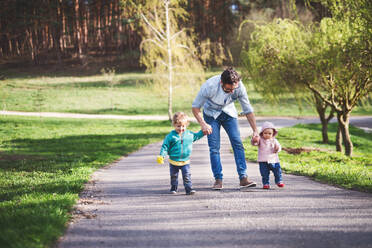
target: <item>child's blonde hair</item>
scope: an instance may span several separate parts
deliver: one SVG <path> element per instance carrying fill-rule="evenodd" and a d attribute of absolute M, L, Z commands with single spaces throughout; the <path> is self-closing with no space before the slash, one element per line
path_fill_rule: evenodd
<path fill-rule="evenodd" d="M 186 123 L 187 126 L 189 124 L 189 120 L 187 115 L 183 112 L 176 112 L 173 117 L 172 124 L 173 122 L 173 125 L 180 123 Z"/>

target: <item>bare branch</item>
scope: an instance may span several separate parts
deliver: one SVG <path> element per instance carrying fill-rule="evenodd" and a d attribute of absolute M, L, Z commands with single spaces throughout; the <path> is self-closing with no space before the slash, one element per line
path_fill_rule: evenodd
<path fill-rule="evenodd" d="M 181 30 L 172 36 L 171 36 L 170 40 L 174 40 L 172 39 L 176 38 L 176 36 L 177 36 L 183 32 L 185 30 L 183 29 Z"/>
<path fill-rule="evenodd" d="M 163 36 L 166 36 L 166 34 L 163 29 L 162 30 L 160 23 L 162 22 L 160 21 L 159 20 L 157 10 L 157 9 L 154 5 L 154 10 L 155 18 L 154 16 L 155 22 L 160 29 L 159 32 L 162 33 Z"/>
<path fill-rule="evenodd" d="M 160 43 L 157 42 L 153 39 L 145 39 L 147 40 L 143 40 L 140 44 L 140 50 L 142 50 L 142 47 L 143 43 L 147 42 L 151 42 L 158 46 L 160 48 L 166 51 L 167 51 L 167 49 L 163 47 Z"/>
<path fill-rule="evenodd" d="M 175 47 L 183 48 L 187 50 L 191 53 L 192 53 L 192 51 L 188 46 L 179 44 L 180 45 L 178 45 Z"/>
<path fill-rule="evenodd" d="M 165 38 L 156 28 L 151 25 L 151 24 L 143 14 L 141 13 L 142 18 L 143 18 L 148 26 L 162 39 L 165 40 Z"/>
<path fill-rule="evenodd" d="M 160 62 L 162 64 L 166 67 L 169 68 L 169 65 L 167 63 L 160 59 L 157 59 L 156 62 Z"/>
<path fill-rule="evenodd" d="M 331 101 L 321 94 L 321 92 L 314 87 L 314 86 L 307 82 L 306 83 L 306 84 L 311 91 L 312 91 L 318 96 L 326 103 L 331 106 L 337 111 L 341 111 L 341 110 L 334 101 L 334 99 L 332 101 Z M 331 99 L 334 98 L 334 93 L 333 91 L 332 94 Z"/>

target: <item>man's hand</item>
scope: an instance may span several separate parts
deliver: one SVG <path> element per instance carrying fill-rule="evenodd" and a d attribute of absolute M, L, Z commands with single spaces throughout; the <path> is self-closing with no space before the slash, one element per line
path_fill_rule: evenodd
<path fill-rule="evenodd" d="M 212 131 L 213 131 L 211 126 L 205 122 L 203 118 L 201 113 L 200 108 L 192 108 L 192 111 L 196 119 L 200 125 L 201 127 L 201 129 L 204 135 L 208 135 L 212 133 Z"/>
<path fill-rule="evenodd" d="M 210 135 L 212 132 L 213 131 L 211 126 L 208 124 L 206 123 L 201 126 L 201 130 L 202 130 L 204 135 Z"/>
<path fill-rule="evenodd" d="M 246 114 L 246 117 L 253 131 L 252 144 L 254 143 L 258 143 L 259 141 L 259 135 L 257 129 L 255 116 L 253 112 Z"/>
<path fill-rule="evenodd" d="M 252 142 L 251 140 L 252 144 L 258 144 L 259 142 L 259 136 L 254 134 L 252 138 Z"/>

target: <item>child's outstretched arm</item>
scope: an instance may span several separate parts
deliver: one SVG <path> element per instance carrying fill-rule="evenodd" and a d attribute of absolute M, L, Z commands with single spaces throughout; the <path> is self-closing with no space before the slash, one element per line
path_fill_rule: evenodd
<path fill-rule="evenodd" d="M 164 158 L 168 153 L 169 148 L 169 144 L 168 135 L 164 140 L 161 148 L 160 151 L 159 155 L 157 157 L 157 163 L 160 164 L 164 164 Z"/>
<path fill-rule="evenodd" d="M 204 134 L 202 130 L 200 130 L 200 131 L 196 133 L 192 132 L 194 136 L 193 137 L 193 142 L 194 142 L 200 139 L 204 136 Z"/>

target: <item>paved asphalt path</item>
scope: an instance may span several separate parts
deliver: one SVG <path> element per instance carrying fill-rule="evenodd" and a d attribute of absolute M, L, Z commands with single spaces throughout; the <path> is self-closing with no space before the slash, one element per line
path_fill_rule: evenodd
<path fill-rule="evenodd" d="M 185 195 L 181 176 L 179 183 L 180 192 L 176 195 L 169 194 L 169 169 L 167 165 L 159 165 L 154 161 L 160 149 L 161 143 L 150 144 L 122 159 L 109 167 L 96 171 L 77 205 L 76 218 L 70 225 L 57 246 L 60 248 L 151 247 L 163 248 L 168 247 L 187 248 L 192 247 L 209 248 L 262 247 L 329 248 L 372 247 L 372 194 L 346 190 L 316 182 L 306 177 L 283 174 L 285 188 L 279 189 L 274 184 L 271 190 L 263 190 L 257 164 L 248 162 L 248 174 L 250 179 L 257 182 L 257 187 L 246 190 L 239 190 L 234 160 L 227 137 L 223 135 L 221 148 L 224 177 L 224 188 L 221 192 L 211 190 L 213 180 L 209 162 L 209 155 L 206 136 L 194 144 L 191 167 L 193 185 L 197 192 L 193 197 Z M 314 122 L 314 119 L 298 120 L 281 118 L 271 120 L 279 127 L 302 123 Z M 251 131 L 245 119 L 240 122 L 242 136 L 248 136 Z M 366 128 L 371 128 L 372 118 L 367 119 Z M 353 124 L 366 123 L 364 118 Z M 259 126 L 265 119 L 258 119 Z M 273 177 L 271 173 L 271 181 L 273 185 Z"/>

